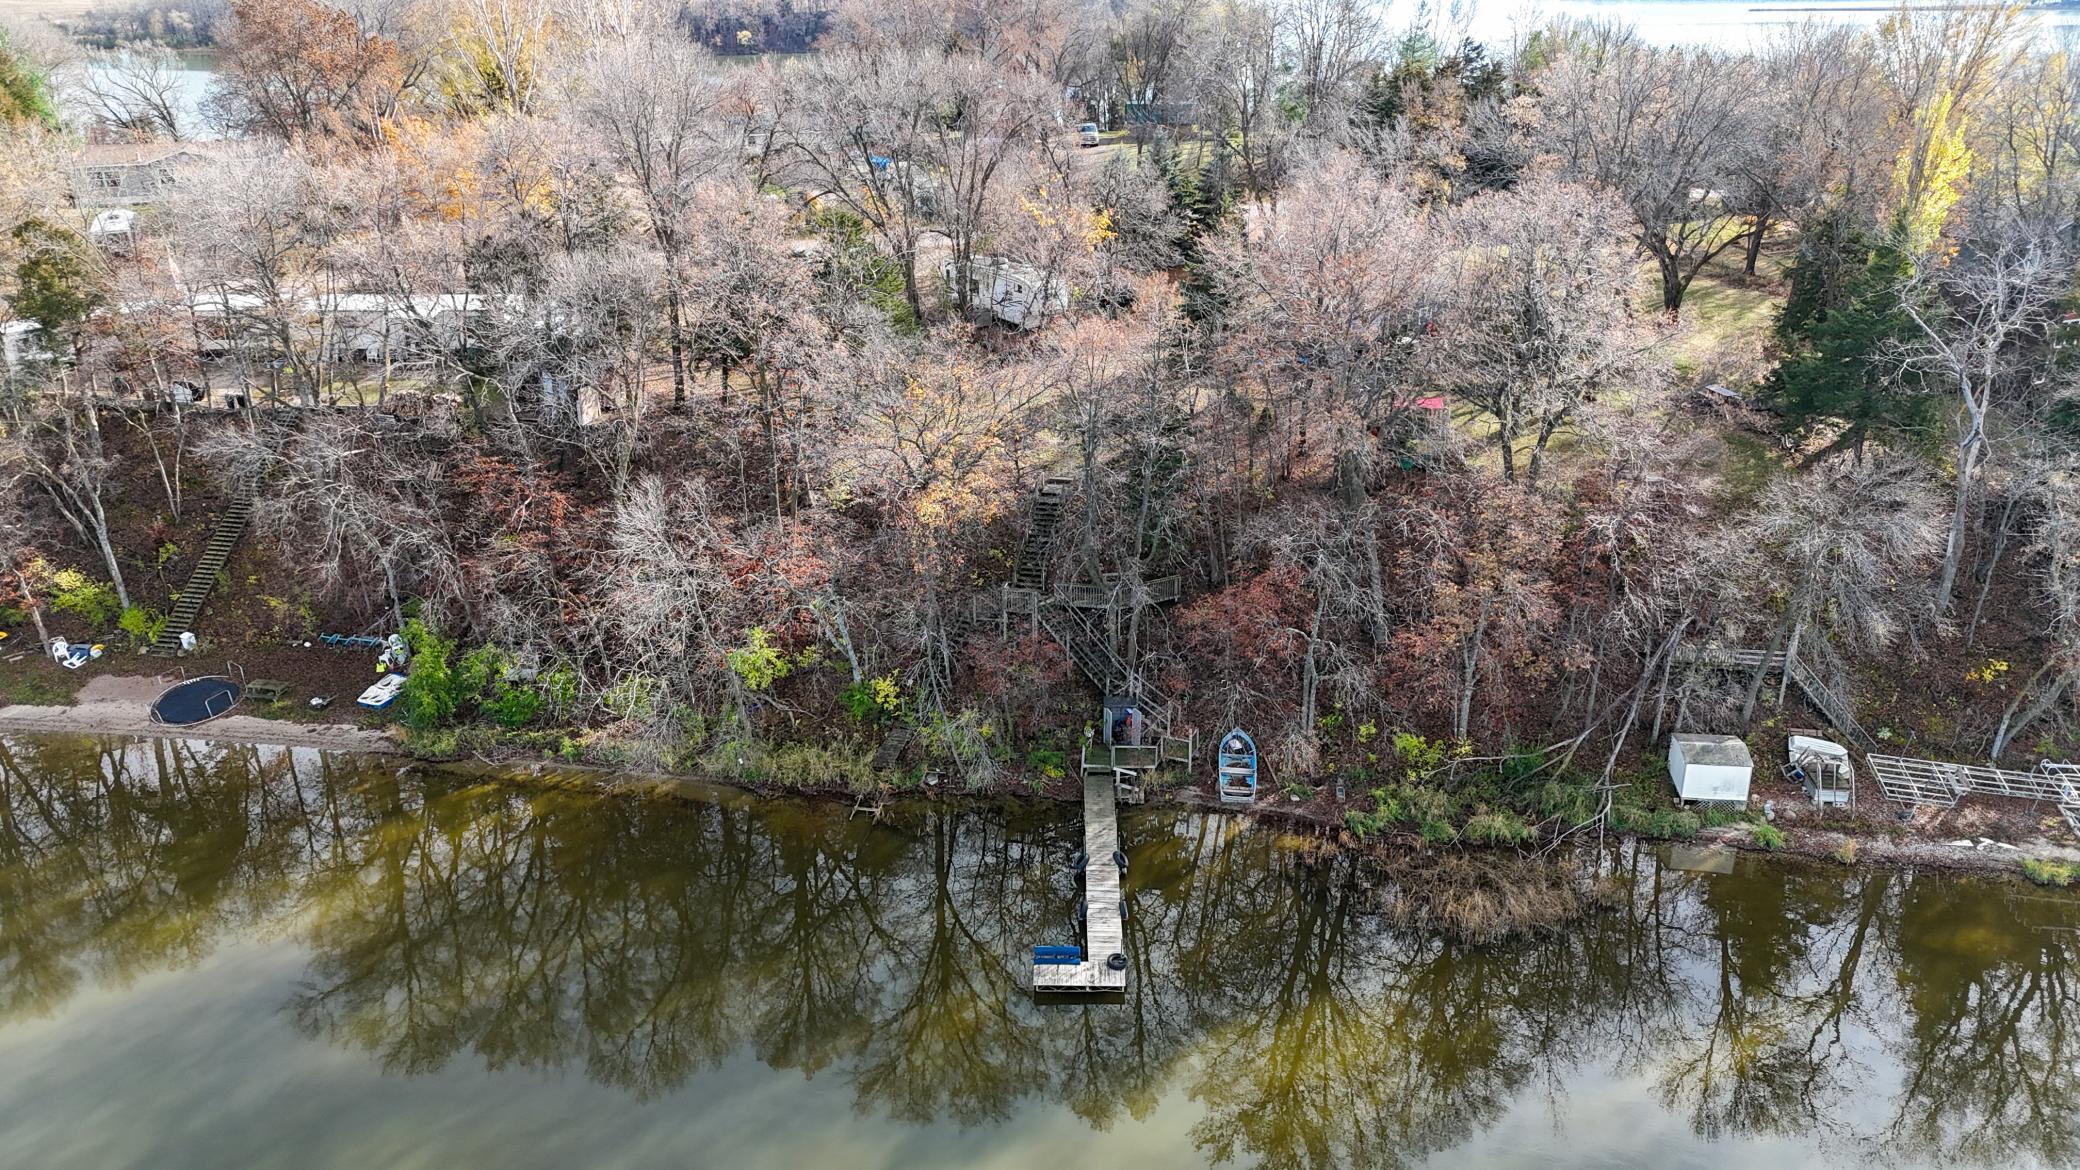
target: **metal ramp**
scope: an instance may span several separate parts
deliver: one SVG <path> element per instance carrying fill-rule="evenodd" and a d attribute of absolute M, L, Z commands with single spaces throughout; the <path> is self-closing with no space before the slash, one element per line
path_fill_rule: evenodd
<path fill-rule="evenodd" d="M 2052 769 L 2072 769 L 2065 776 L 2080 776 L 2080 769 L 2072 765 L 2042 765 L 2034 772 L 2022 772 L 1985 765 L 1966 764 L 1873 754 L 1866 759 L 1885 796 L 1902 804 L 1952 807 L 1961 796 L 1971 793 L 2058 804 L 2064 812 L 2076 783 Z"/>
<path fill-rule="evenodd" d="M 2076 838 L 2080 838 L 2080 764 L 2046 761 L 2039 763 L 2038 772 L 2057 786 L 2057 800 L 2060 813 Z"/>

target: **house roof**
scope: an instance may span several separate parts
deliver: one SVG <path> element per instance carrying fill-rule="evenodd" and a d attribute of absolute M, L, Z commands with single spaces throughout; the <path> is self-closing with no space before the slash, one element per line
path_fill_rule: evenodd
<path fill-rule="evenodd" d="M 102 143 L 84 145 L 73 157 L 73 165 L 79 167 L 102 167 L 147 165 L 185 154 L 202 154 L 193 142 L 147 142 L 142 143 Z"/>

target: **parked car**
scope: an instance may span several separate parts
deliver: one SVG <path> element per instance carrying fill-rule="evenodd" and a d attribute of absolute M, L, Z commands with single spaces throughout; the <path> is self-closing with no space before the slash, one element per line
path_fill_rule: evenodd
<path fill-rule="evenodd" d="M 1098 125 L 1093 122 L 1086 122 L 1079 125 L 1078 132 L 1080 145 L 1086 147 L 1092 147 L 1100 145 L 1100 131 Z"/>

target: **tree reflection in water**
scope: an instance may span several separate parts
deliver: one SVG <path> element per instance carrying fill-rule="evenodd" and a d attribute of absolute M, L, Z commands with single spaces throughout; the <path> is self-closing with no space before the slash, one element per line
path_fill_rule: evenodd
<path fill-rule="evenodd" d="M 1021 991 L 1025 948 L 1072 929 L 1074 812 L 1009 804 L 926 803 L 871 826 L 828 804 L 621 796 L 321 755 L 186 744 L 0 740 L 0 1025 L 56 1013 L 80 991 L 194 963 L 235 937 L 287 930 L 310 954 L 287 1009 L 304 1034 L 366 1053 L 396 1074 L 425 1073 L 466 1057 L 490 1069 L 569 1070 L 648 1100 L 743 1052 L 774 1068 L 842 1078 L 858 1108 L 906 1121 L 991 1125 L 1029 1102 L 1060 1104 L 1100 1130 L 1185 1095 L 1205 1110 L 1192 1136 L 1208 1160 L 1272 1167 L 1399 1167 L 1469 1141 L 1529 1093 L 1560 1097 L 1581 1068 L 1639 1079 L 1701 1136 L 1783 1135 L 1854 1157 L 1993 1165 L 2080 1157 L 2080 1056 L 2070 1048 L 2076 901 L 1930 875 L 1756 863 L 1719 879 L 1667 872 L 1630 847 L 1593 859 L 1620 892 L 1611 908 L 1532 941 L 1478 947 L 1387 923 L 1366 909 L 1365 875 L 1219 817 L 1152 809 L 1129 817 L 1131 988 L 1118 1003 L 1038 1004 Z"/>

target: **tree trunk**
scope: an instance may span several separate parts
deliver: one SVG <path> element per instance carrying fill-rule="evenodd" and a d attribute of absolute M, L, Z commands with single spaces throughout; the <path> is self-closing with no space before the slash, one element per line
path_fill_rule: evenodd
<path fill-rule="evenodd" d="M 1766 216 L 1757 216 L 1755 224 L 1747 238 L 1743 272 L 1751 277 L 1757 274 L 1758 261 L 1770 223 Z"/>
<path fill-rule="evenodd" d="M 1480 655 L 1489 613 L 1489 602 L 1484 598 L 1475 628 L 1462 644 L 1462 679 L 1454 719 L 1454 738 L 1463 741 L 1469 737 L 1471 709 L 1477 681 Z"/>
<path fill-rule="evenodd" d="M 1947 614 L 1952 607 L 1956 582 L 1960 569 L 1972 498 L 1983 456 L 1984 440 L 1975 422 L 1970 432 L 1959 444 L 1955 498 L 1935 600 L 1937 614 Z"/>
<path fill-rule="evenodd" d="M 918 325 L 922 328 L 925 318 L 922 308 L 916 268 L 916 254 L 914 245 L 903 249 L 900 255 L 900 261 L 904 283 L 905 298 Z"/>
<path fill-rule="evenodd" d="M 1787 608 L 1786 614 L 1763 652 L 1762 658 L 1751 678 L 1744 702 L 1741 719 L 1742 724 L 1751 723 L 1771 658 L 1784 646 L 1786 638 L 1794 623 L 1791 608 Z"/>
<path fill-rule="evenodd" d="M 1989 760 L 1997 762 L 2010 745 L 2013 739 L 2055 709 L 2074 680 L 2074 671 L 2060 669 L 2055 658 L 2039 669 L 2006 708 L 1994 735 L 1989 752 Z M 2055 671 L 2058 675 L 2040 691 L 2036 688 L 2045 675 Z"/>
<path fill-rule="evenodd" d="M 673 403 L 675 407 L 682 407 L 686 400 L 686 348 L 681 300 L 677 288 L 669 289 L 667 300 L 668 312 L 669 346 L 673 375 Z"/>
<path fill-rule="evenodd" d="M 37 634 L 39 642 L 39 650 L 47 652 L 49 636 L 43 617 L 41 604 L 32 592 L 27 576 L 21 569 L 17 568 L 15 572 L 16 579 Z"/>
<path fill-rule="evenodd" d="M 1679 313 L 1687 288 L 1687 281 L 1676 258 L 1663 241 L 1650 238 L 1645 241 L 1647 251 L 1655 257 L 1662 290 L 1664 312 L 1673 317 Z"/>

